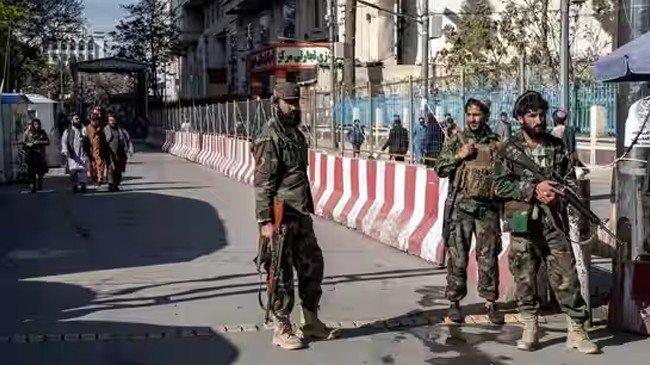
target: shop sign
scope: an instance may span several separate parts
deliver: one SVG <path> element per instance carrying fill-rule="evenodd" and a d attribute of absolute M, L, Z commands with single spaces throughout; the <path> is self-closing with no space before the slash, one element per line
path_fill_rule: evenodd
<path fill-rule="evenodd" d="M 274 48 L 270 48 L 250 55 L 249 60 L 249 69 L 253 72 L 263 71 L 272 69 L 275 61 L 276 51 Z"/>
<path fill-rule="evenodd" d="M 325 47 L 278 47 L 275 60 L 277 66 L 282 67 L 288 67 L 295 66 L 293 67 L 306 66 L 315 66 L 319 64 L 328 62 L 330 53 L 329 48 Z"/>

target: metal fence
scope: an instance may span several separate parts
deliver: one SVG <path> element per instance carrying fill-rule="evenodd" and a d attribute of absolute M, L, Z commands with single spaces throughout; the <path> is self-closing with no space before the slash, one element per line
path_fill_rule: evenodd
<path fill-rule="evenodd" d="M 337 124 L 351 124 L 353 119 L 360 119 L 363 124 L 369 127 L 374 126 L 388 127 L 393 115 L 398 114 L 406 121 L 416 120 L 420 116 L 424 101 L 420 92 L 420 81 L 412 80 L 396 84 L 389 84 L 383 87 L 382 94 L 373 96 L 361 95 L 354 97 L 339 98 L 336 107 L 336 116 Z M 429 96 L 427 109 L 433 112 L 436 117 L 441 117 L 448 112 L 457 121 L 464 121 L 464 102 L 471 97 L 478 97 L 491 101 L 491 123 L 496 123 L 500 113 L 505 112 L 511 115 L 514 103 L 520 91 L 513 88 L 504 88 L 495 90 L 477 89 L 466 89 L 462 87 L 437 90 Z M 580 134 L 588 134 L 590 129 L 590 109 L 592 105 L 602 105 L 608 110 L 606 130 L 610 136 L 615 134 L 616 102 L 617 89 L 615 85 L 599 83 L 580 83 L 570 85 L 570 107 L 571 125 L 575 126 Z M 551 109 L 549 113 L 560 106 L 561 89 L 559 85 L 554 86 L 540 86 L 528 88 L 541 92 L 549 102 Z"/>
<path fill-rule="evenodd" d="M 337 151 L 342 154 L 390 158 L 388 151 L 381 151 L 386 144 L 394 116 L 398 115 L 407 131 L 408 144 L 407 159 L 412 162 L 421 161 L 427 144 L 441 144 L 442 140 L 430 141 L 422 136 L 423 129 L 417 119 L 430 111 L 439 121 L 448 113 L 460 126 L 464 124 L 464 103 L 470 96 L 491 100 L 491 114 L 489 122 L 494 129 L 498 123 L 499 113 L 505 112 L 511 115 L 512 108 L 519 91 L 512 88 L 493 90 L 465 88 L 462 84 L 437 90 L 430 95 L 428 104 L 424 103 L 420 90 L 421 82 L 412 78 L 407 81 L 356 88 L 355 97 L 345 97 L 337 95 L 333 119 L 331 113 L 331 93 L 324 93 L 311 89 L 304 91 L 301 102 L 303 117 L 302 126 L 312 148 Z M 168 105 L 154 109 L 150 113 L 152 122 L 166 129 L 191 131 L 240 137 L 250 139 L 255 136 L 262 126 L 271 116 L 271 100 L 258 99 L 207 105 L 181 106 Z M 615 128 L 616 104 L 616 90 L 614 86 L 596 83 L 572 84 L 570 117 L 572 125 L 576 126 L 580 133 L 588 133 L 590 125 L 590 109 L 592 105 L 603 105 L 608 110 L 606 130 L 609 135 L 613 135 Z M 552 110 L 558 106 L 560 95 L 560 86 L 540 87 L 531 88 L 540 91 L 549 101 Z M 360 146 L 352 137 L 351 129 L 355 119 L 359 120 L 363 133 L 363 142 Z M 518 124 L 512 123 L 515 133 Z"/>
<path fill-rule="evenodd" d="M 206 105 L 179 106 L 170 104 L 150 109 L 150 119 L 152 124 L 170 130 L 177 130 L 242 137 L 249 138 L 256 135 L 262 126 L 271 117 L 271 107 L 270 100 L 257 99 L 244 101 L 228 102 Z"/>

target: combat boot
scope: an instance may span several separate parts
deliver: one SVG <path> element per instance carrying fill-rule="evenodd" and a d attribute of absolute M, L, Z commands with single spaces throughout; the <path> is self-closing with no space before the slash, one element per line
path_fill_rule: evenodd
<path fill-rule="evenodd" d="M 327 327 L 317 316 L 317 312 L 311 311 L 302 307 L 301 318 L 300 337 L 304 339 L 321 340 L 330 340 L 338 337 L 340 333 L 338 330 Z"/>
<path fill-rule="evenodd" d="M 500 312 L 498 311 L 497 304 L 494 302 L 489 301 L 485 303 L 485 307 L 489 321 L 493 324 L 496 325 L 501 325 L 505 324 L 505 319 L 504 315 Z"/>
<path fill-rule="evenodd" d="M 460 324 L 464 322 L 464 318 L 461 309 L 459 302 L 452 302 L 448 311 L 448 317 L 451 322 L 455 323 Z"/>
<path fill-rule="evenodd" d="M 571 349 L 575 349 L 579 352 L 586 354 L 594 354 L 599 353 L 599 349 L 597 345 L 590 340 L 584 326 L 584 323 L 580 323 L 571 318 L 567 316 L 567 339 L 566 346 Z"/>
<path fill-rule="evenodd" d="M 529 312 L 521 312 L 520 314 L 521 320 L 524 326 L 523 329 L 522 337 L 517 343 L 517 348 L 521 350 L 528 351 L 533 351 L 538 345 L 539 341 L 538 336 L 539 338 L 538 316 Z"/>
<path fill-rule="evenodd" d="M 288 317 L 274 317 L 274 329 L 272 343 L 276 346 L 278 346 L 285 350 L 295 350 L 304 348 L 305 346 L 301 339 L 295 335 L 291 322 Z"/>

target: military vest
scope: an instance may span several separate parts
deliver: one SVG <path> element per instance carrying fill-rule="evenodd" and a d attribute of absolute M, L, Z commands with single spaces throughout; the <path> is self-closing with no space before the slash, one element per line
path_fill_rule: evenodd
<path fill-rule="evenodd" d="M 473 199 L 486 200 L 490 200 L 494 199 L 494 160 L 496 152 L 496 143 L 493 142 L 489 144 L 476 144 L 477 154 L 470 160 L 464 161 L 459 170 L 459 187 L 465 192 L 466 196 Z"/>

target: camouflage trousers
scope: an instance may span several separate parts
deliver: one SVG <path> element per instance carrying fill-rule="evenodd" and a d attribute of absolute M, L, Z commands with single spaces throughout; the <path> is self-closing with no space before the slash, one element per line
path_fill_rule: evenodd
<path fill-rule="evenodd" d="M 472 235 L 476 235 L 476 257 L 478 265 L 478 292 L 481 297 L 489 301 L 496 301 L 499 296 L 499 279 L 498 256 L 501 250 L 500 223 L 498 210 L 481 209 L 481 213 L 473 214 L 467 213 L 460 209 L 454 209 L 451 216 L 451 221 L 444 223 L 449 225 L 449 236 L 446 245 L 448 251 L 447 266 L 447 285 L 445 295 L 448 300 L 455 302 L 462 300 L 467 294 L 467 270 L 472 239 Z"/>
<path fill-rule="evenodd" d="M 313 222 L 311 216 L 306 215 L 297 217 L 287 217 L 285 220 L 286 234 L 283 247 L 283 253 L 276 291 L 274 297 L 273 308 L 277 316 L 289 316 L 294 306 L 294 267 L 297 274 L 299 295 L 303 307 L 311 311 L 317 311 L 322 294 L 321 286 L 324 272 L 324 263 L 323 256 L 313 229 Z"/>
<path fill-rule="evenodd" d="M 509 255 L 509 268 L 516 285 L 516 298 L 520 312 L 529 312 L 535 314 L 539 313 L 540 300 L 537 296 L 537 275 L 543 259 L 545 261 L 548 272 L 549 283 L 560 305 L 563 312 L 578 322 L 584 322 L 588 317 L 587 307 L 580 291 L 580 287 L 575 266 L 575 260 L 570 242 L 565 235 L 555 227 L 563 227 L 557 219 L 554 226 L 552 217 L 542 213 L 538 219 L 530 221 L 528 233 L 522 234 L 515 234 Z"/>

